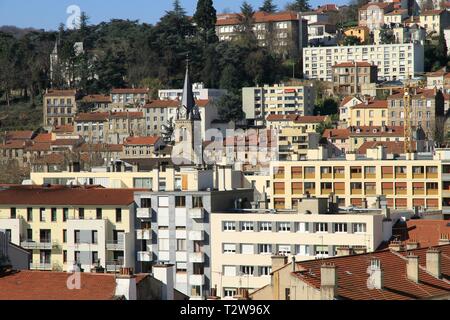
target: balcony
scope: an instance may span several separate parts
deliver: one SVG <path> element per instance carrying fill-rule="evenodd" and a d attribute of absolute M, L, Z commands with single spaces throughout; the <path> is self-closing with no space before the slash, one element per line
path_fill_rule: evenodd
<path fill-rule="evenodd" d="M 30 263 L 30 270 L 48 271 L 52 271 L 52 267 L 51 263 Z"/>
<path fill-rule="evenodd" d="M 425 174 L 423 173 L 413 173 L 413 179 L 423 179 L 425 178 Z"/>
<path fill-rule="evenodd" d="M 362 189 L 351 189 L 351 195 L 361 195 L 362 193 Z"/>
<path fill-rule="evenodd" d="M 106 264 L 106 271 L 109 272 L 120 272 L 120 270 L 123 266 L 123 261 L 119 260 L 115 260 L 117 261 L 107 261 Z"/>
<path fill-rule="evenodd" d="M 372 173 L 366 173 L 365 176 L 366 179 L 374 179 L 376 178 L 376 174 Z"/>
<path fill-rule="evenodd" d="M 321 173 L 321 179 L 332 179 L 332 174 L 330 173 Z"/>
<path fill-rule="evenodd" d="M 194 252 L 189 254 L 189 261 L 192 263 L 204 263 L 205 259 L 204 258 L 204 253 L 202 252 Z"/>
<path fill-rule="evenodd" d="M 374 189 L 366 189 L 365 191 L 365 195 L 376 195 L 376 190 Z"/>
<path fill-rule="evenodd" d="M 438 195 L 439 191 L 438 189 L 428 189 L 427 191 L 427 195 Z"/>
<path fill-rule="evenodd" d="M 21 246 L 25 249 L 34 250 L 51 250 L 52 248 L 57 246 L 57 243 L 55 242 L 37 242 L 26 240 L 28 241 L 25 241 L 21 242 Z"/>
<path fill-rule="evenodd" d="M 335 174 L 334 172 L 334 178 L 337 179 L 343 179 L 345 178 L 345 174 L 343 173 L 336 172 Z"/>
<path fill-rule="evenodd" d="M 151 240 L 152 238 L 152 230 L 150 229 L 138 229 L 140 230 L 136 230 L 137 236 L 137 240 Z"/>
<path fill-rule="evenodd" d="M 137 208 L 136 215 L 137 218 L 140 219 L 152 219 L 152 208 Z"/>
<path fill-rule="evenodd" d="M 199 208 L 193 208 L 189 209 L 189 217 L 192 219 L 203 219 L 205 215 L 205 209 L 201 207 Z"/>
<path fill-rule="evenodd" d="M 106 244 L 106 246 L 107 250 L 114 251 L 120 251 L 124 250 L 125 247 L 124 242 L 123 240 L 114 240 L 112 241 L 108 241 Z"/>
<path fill-rule="evenodd" d="M 149 262 L 153 261 L 153 254 L 152 252 L 144 251 L 140 251 L 138 252 L 137 253 L 137 260 L 140 262 Z"/>
<path fill-rule="evenodd" d="M 203 241 L 204 239 L 204 231 L 189 231 L 189 240 L 198 241 Z"/>
<path fill-rule="evenodd" d="M 331 189 L 321 189 L 321 194 L 324 195 L 328 195 L 332 193 L 334 191 Z"/>
<path fill-rule="evenodd" d="M 189 284 L 192 286 L 203 286 L 205 283 L 205 277 L 202 273 L 202 275 L 190 275 L 189 278 Z"/>

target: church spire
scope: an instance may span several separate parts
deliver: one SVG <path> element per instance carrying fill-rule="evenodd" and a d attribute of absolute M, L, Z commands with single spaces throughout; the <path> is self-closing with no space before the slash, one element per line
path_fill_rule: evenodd
<path fill-rule="evenodd" d="M 183 90 L 183 94 L 181 102 L 182 107 L 186 108 L 186 112 L 188 117 L 190 117 L 191 116 L 195 106 L 195 102 L 193 93 L 192 88 L 192 84 L 190 80 L 189 73 L 189 58 L 187 58 L 187 63 L 186 72 Z"/>

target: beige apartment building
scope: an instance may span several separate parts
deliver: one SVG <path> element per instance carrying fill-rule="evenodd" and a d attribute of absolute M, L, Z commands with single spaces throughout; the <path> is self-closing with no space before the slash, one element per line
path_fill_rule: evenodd
<path fill-rule="evenodd" d="M 247 120 L 264 121 L 270 115 L 282 115 L 295 114 L 301 116 L 308 116 L 313 115 L 314 107 L 316 96 L 316 90 L 312 85 L 296 86 L 287 86 L 283 84 L 271 86 L 266 85 L 262 87 L 247 87 L 242 89 L 243 109 Z"/>
<path fill-rule="evenodd" d="M 124 107 L 141 107 L 148 103 L 150 99 L 150 88 L 116 88 L 111 90 L 110 94 L 111 98 L 111 107 L 114 109 L 123 110 Z"/>
<path fill-rule="evenodd" d="M 440 10 L 427 10 L 420 13 L 419 20 L 419 25 L 427 30 L 427 35 L 429 35 L 436 37 L 447 28 L 450 26 L 450 11 L 442 9 Z"/>
<path fill-rule="evenodd" d="M 362 27 L 367 27 L 372 32 L 377 29 L 381 28 L 385 22 L 385 15 L 390 12 L 394 11 L 394 4 L 391 2 L 370 2 L 360 7 L 359 10 L 358 25 Z"/>
<path fill-rule="evenodd" d="M 43 109 L 43 123 L 44 127 L 54 127 L 68 124 L 72 124 L 75 116 L 77 112 L 77 99 L 78 95 L 76 90 L 49 90 L 44 94 Z"/>
<path fill-rule="evenodd" d="M 130 137 L 126 138 L 123 144 L 124 148 L 124 154 L 123 159 L 135 158 L 149 158 L 154 156 L 156 151 L 159 151 L 160 147 L 163 145 L 163 141 L 157 136 L 147 136 L 145 137 Z"/>
<path fill-rule="evenodd" d="M 348 107 L 348 115 L 347 122 L 348 126 L 360 127 L 363 126 L 386 126 L 388 123 L 388 105 L 386 100 L 367 100 L 367 99 L 361 103 Z"/>
<path fill-rule="evenodd" d="M 332 81 L 333 77 L 332 66 L 343 62 L 356 61 L 367 62 L 378 67 L 378 76 L 379 80 L 391 80 L 406 79 L 416 73 L 424 71 L 424 46 L 420 44 L 415 44 L 408 43 L 404 44 L 363 45 L 353 46 L 313 47 L 303 49 L 303 68 L 305 79 L 316 79 L 324 81 Z"/>
<path fill-rule="evenodd" d="M 86 273 L 96 266 L 101 266 L 108 272 L 118 271 L 120 267 L 134 267 L 135 257 L 134 251 L 135 239 L 134 229 L 135 209 L 133 190 L 107 189 L 100 189 L 93 187 L 35 186 L 13 186 L 0 190 L 0 229 L 5 229 L 10 236 L 11 242 L 31 251 L 30 269 L 46 271 L 72 271 L 75 265 L 79 265 Z"/>
<path fill-rule="evenodd" d="M 337 64 L 333 66 L 333 93 L 346 96 L 362 93 L 362 86 L 365 85 L 376 83 L 378 76 L 378 70 L 377 66 L 369 64 L 368 62 L 345 62 Z"/>
<path fill-rule="evenodd" d="M 297 57 L 302 54 L 302 48 L 307 46 L 308 42 L 308 22 L 297 14 L 297 12 L 286 11 L 286 12 L 269 13 L 261 12 L 255 12 L 254 17 L 254 25 L 253 30 L 260 46 L 265 47 L 275 52 L 291 57 Z M 239 34 L 241 22 L 241 15 L 236 13 L 222 14 L 217 15 L 216 29 L 216 33 L 220 41 L 229 41 L 236 38 Z"/>
<path fill-rule="evenodd" d="M 384 220 L 391 217 L 388 210 L 376 210 L 365 212 L 343 212 L 338 210 L 336 203 L 330 202 L 329 198 L 300 198 L 297 209 L 272 212 L 268 210 L 245 210 L 228 213 L 213 213 L 211 217 L 212 287 L 217 287 L 217 294 L 224 298 L 230 298 L 237 294 L 238 290 L 245 288 L 251 292 L 267 285 L 271 282 L 272 263 L 271 258 L 274 254 L 283 257 L 295 257 L 296 261 L 315 259 L 321 259 L 342 254 L 341 247 L 361 253 L 374 251 L 384 240 L 390 240 L 393 221 Z M 393 220 L 399 219 L 393 216 Z"/>
<path fill-rule="evenodd" d="M 448 206 L 448 174 L 449 168 L 446 164 L 449 158 L 448 152 L 440 149 L 433 154 L 408 154 L 406 159 L 402 157 L 388 159 L 385 150 L 381 147 L 374 149 L 368 149 L 366 155 L 358 155 L 354 153 L 349 153 L 340 158 L 328 158 L 328 152 L 324 147 L 314 150 L 309 150 L 307 161 L 288 161 L 272 162 L 271 167 L 271 178 L 272 192 L 269 207 L 273 209 L 291 209 L 296 207 L 298 200 L 306 193 L 316 197 L 334 194 L 339 196 L 339 206 L 371 207 L 378 195 L 386 196 L 387 206 L 392 209 L 412 209 L 416 206 L 433 210 L 441 210 L 444 206 Z"/>

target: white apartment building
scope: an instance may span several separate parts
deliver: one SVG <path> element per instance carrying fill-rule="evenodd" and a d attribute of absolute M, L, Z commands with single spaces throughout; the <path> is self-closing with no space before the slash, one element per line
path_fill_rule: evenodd
<path fill-rule="evenodd" d="M 388 209 L 376 209 L 372 211 L 358 212 L 339 212 L 336 205 L 327 198 L 302 198 L 297 210 L 269 212 L 271 211 L 244 210 L 231 213 L 213 213 L 211 217 L 212 287 L 217 287 L 217 294 L 225 298 L 234 296 L 239 288 L 247 288 L 250 292 L 270 283 L 271 264 L 271 258 L 274 254 L 294 257 L 297 261 L 323 258 L 339 255 L 346 255 L 341 252 L 349 249 L 360 253 L 373 251 L 385 240 L 391 238 L 392 226 L 397 218 L 391 220 L 385 219 L 390 216 Z"/>
<path fill-rule="evenodd" d="M 378 66 L 378 78 L 381 80 L 392 80 L 405 79 L 412 76 L 416 73 L 424 71 L 424 47 L 420 44 L 409 44 L 362 45 L 356 46 L 311 47 L 303 49 L 304 58 L 303 63 L 304 76 L 308 79 L 316 79 L 324 81 L 332 81 L 332 66 L 339 63 L 351 61 L 364 61 Z"/>
<path fill-rule="evenodd" d="M 194 99 L 199 100 L 212 100 L 217 99 L 226 94 L 228 90 L 222 89 L 215 89 L 205 88 L 203 83 L 193 83 L 192 87 Z M 183 93 L 183 89 L 164 89 L 158 91 L 159 100 L 181 100 L 182 95 Z"/>
<path fill-rule="evenodd" d="M 289 86 L 283 84 L 271 86 L 266 85 L 262 87 L 247 87 L 242 89 L 243 104 L 243 108 L 246 118 L 249 119 L 264 121 L 269 114 L 282 115 L 295 114 L 301 116 L 306 116 L 313 115 L 316 92 L 314 87 L 308 85 L 298 86 Z"/>

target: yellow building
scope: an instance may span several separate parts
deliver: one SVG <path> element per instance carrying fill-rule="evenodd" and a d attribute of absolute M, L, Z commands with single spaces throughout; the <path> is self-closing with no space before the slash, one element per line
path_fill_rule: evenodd
<path fill-rule="evenodd" d="M 430 154 L 422 156 L 415 154 L 408 154 L 406 158 L 388 159 L 383 147 L 368 149 L 366 155 L 346 154 L 346 158 L 328 159 L 326 149 L 320 147 L 316 150 L 309 150 L 307 161 L 294 161 L 272 162 L 271 167 L 271 174 L 272 194 L 270 208 L 279 209 L 291 209 L 296 207 L 299 198 L 308 193 L 314 196 L 328 196 L 333 193 L 339 197 L 339 206 L 370 207 L 376 200 L 377 195 L 386 195 L 387 207 L 398 209 L 412 209 L 416 206 L 433 210 L 439 210 L 443 208 L 443 202 L 448 204 L 448 182 L 443 181 L 443 176 L 447 179 L 447 175 L 441 173 L 450 171 L 449 165 L 444 165 L 450 158 L 447 150 L 438 150 L 434 156 Z M 443 185 L 447 187 L 443 191 Z"/>
<path fill-rule="evenodd" d="M 358 127 L 363 126 L 384 126 L 388 124 L 388 106 L 387 101 L 383 100 L 373 100 L 367 101 L 367 100 L 362 103 L 349 107 L 349 115 L 347 120 L 349 126 L 354 126 Z"/>
<path fill-rule="evenodd" d="M 31 251 L 30 269 L 37 270 L 70 271 L 77 265 L 87 272 L 96 266 L 101 266 L 109 272 L 119 270 L 121 266 L 134 268 L 135 260 L 135 237 L 134 225 L 135 213 L 134 190 L 110 189 L 83 187 L 44 186 L 13 186 L 0 190 L 0 229 L 5 229 L 9 235 L 11 242 Z"/>
<path fill-rule="evenodd" d="M 361 43 L 368 43 L 370 35 L 370 32 L 368 28 L 364 26 L 355 26 L 357 27 L 352 27 L 347 29 L 344 31 L 344 35 L 348 37 L 351 36 L 352 36 L 356 37 L 360 39 Z"/>

